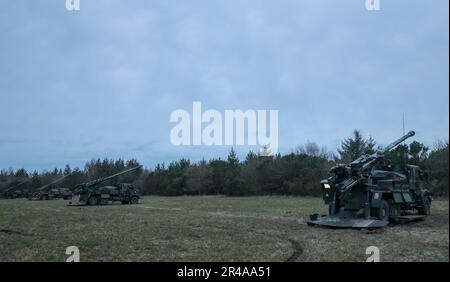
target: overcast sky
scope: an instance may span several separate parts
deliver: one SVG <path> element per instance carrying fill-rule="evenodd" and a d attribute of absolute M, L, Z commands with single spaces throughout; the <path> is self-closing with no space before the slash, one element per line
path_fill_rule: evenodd
<path fill-rule="evenodd" d="M 81 12 L 70 12 L 65 9 L 65 0 L 0 0 L 0 168 L 50 169 L 68 164 L 81 167 L 92 158 L 136 158 L 147 167 L 184 157 L 198 160 L 202 158 L 225 157 L 229 147 L 177 147 L 170 144 L 169 133 L 174 124 L 168 122 L 172 111 L 183 108 L 192 113 L 192 101 L 201 101 L 204 109 L 216 109 L 222 112 L 227 109 L 274 109 L 279 111 L 279 151 L 286 154 L 310 139 L 334 151 L 342 139 L 358 128 L 384 146 L 402 134 L 402 112 L 405 116 L 407 130 L 414 129 L 418 135 L 414 138 L 431 146 L 436 139 L 449 139 L 449 59 L 448 0 L 381 0 L 381 11 L 367 11 L 363 0 L 244 0 L 158 0 L 81 0 Z M 237 147 L 241 156 L 249 149 Z"/>

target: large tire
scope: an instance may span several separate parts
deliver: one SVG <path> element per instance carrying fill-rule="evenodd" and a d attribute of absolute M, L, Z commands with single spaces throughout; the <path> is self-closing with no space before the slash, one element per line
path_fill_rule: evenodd
<path fill-rule="evenodd" d="M 100 205 L 108 205 L 108 200 L 104 198 L 103 197 L 100 201 Z"/>
<path fill-rule="evenodd" d="M 92 196 L 88 199 L 88 205 L 97 205 L 98 201 L 96 197 Z"/>
<path fill-rule="evenodd" d="M 372 215 L 376 217 L 379 220 L 389 220 L 390 212 L 390 207 L 389 203 L 385 200 L 382 200 L 379 207 L 374 209 L 372 209 Z"/>
<path fill-rule="evenodd" d="M 132 197 L 131 200 L 131 204 L 138 204 L 139 202 L 139 198 L 137 197 Z"/>
<path fill-rule="evenodd" d="M 430 215 L 430 202 L 427 196 L 423 201 L 422 207 L 418 208 L 419 215 Z"/>
<path fill-rule="evenodd" d="M 393 201 L 392 200 L 388 200 L 388 203 L 390 207 L 390 220 L 393 222 L 398 222 L 399 220 L 399 218 L 398 218 L 401 214 L 401 210 L 400 205 L 393 203 Z"/>

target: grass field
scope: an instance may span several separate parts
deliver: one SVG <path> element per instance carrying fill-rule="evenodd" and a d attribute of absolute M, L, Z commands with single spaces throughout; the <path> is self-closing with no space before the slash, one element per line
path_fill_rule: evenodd
<path fill-rule="evenodd" d="M 325 213 L 326 208 L 320 198 L 280 197 L 245 197 L 239 198 L 216 196 L 199 196 L 195 197 L 144 197 L 140 205 L 118 205 L 87 207 L 66 207 L 68 202 L 63 200 L 41 201 L 28 201 L 23 199 L 0 200 L 0 261 L 66 261 L 65 249 L 69 246 L 79 246 L 81 261 L 365 261 L 367 256 L 365 252 L 367 247 L 373 245 L 379 247 L 381 261 L 449 261 L 449 206 L 447 200 L 439 200 L 432 203 L 432 215 L 424 221 L 392 226 L 379 230 L 339 230 L 308 226 L 305 222 L 311 213 Z"/>

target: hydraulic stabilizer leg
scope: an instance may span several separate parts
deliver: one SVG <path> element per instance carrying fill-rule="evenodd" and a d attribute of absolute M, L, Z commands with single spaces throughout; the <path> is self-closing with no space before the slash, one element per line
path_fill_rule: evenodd
<path fill-rule="evenodd" d="M 370 195 L 369 191 L 366 190 L 366 200 L 364 204 L 364 217 L 365 219 L 369 219 L 370 217 Z"/>
<path fill-rule="evenodd" d="M 333 191 L 333 193 L 332 200 L 329 206 L 329 215 L 331 216 L 336 214 L 337 213 L 336 202 L 336 197 L 337 191 Z"/>

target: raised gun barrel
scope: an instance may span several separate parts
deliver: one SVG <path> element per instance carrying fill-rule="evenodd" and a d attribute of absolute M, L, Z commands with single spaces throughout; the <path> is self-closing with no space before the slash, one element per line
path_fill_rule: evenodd
<path fill-rule="evenodd" d="M 91 187 L 108 180 L 121 175 L 138 169 L 142 167 L 141 165 L 115 174 L 114 174 L 110 176 L 100 178 L 89 182 L 76 185 L 76 188 L 80 187 Z"/>
<path fill-rule="evenodd" d="M 393 142 L 384 148 L 381 152 L 383 154 L 391 150 L 407 139 L 415 135 L 415 132 L 413 131 L 409 131 L 408 133 L 397 140 Z"/>
<path fill-rule="evenodd" d="M 21 186 L 29 181 L 29 179 L 25 180 L 21 182 L 20 183 L 8 188 L 3 191 L 4 192 L 8 192 L 12 190 Z"/>
<path fill-rule="evenodd" d="M 349 165 L 351 165 L 358 168 L 361 171 L 365 171 L 370 170 L 377 161 L 383 157 L 383 155 L 397 146 L 407 139 L 415 135 L 415 131 L 409 131 L 408 133 L 397 140 L 393 142 L 380 151 L 377 151 L 371 155 L 366 155 L 362 156 L 354 161 Z"/>
<path fill-rule="evenodd" d="M 71 175 L 73 175 L 71 174 L 73 173 L 69 174 L 59 178 L 54 181 L 47 184 L 39 188 L 40 193 L 41 192 L 43 192 L 47 191 L 50 186 L 57 183 L 70 176 Z"/>

